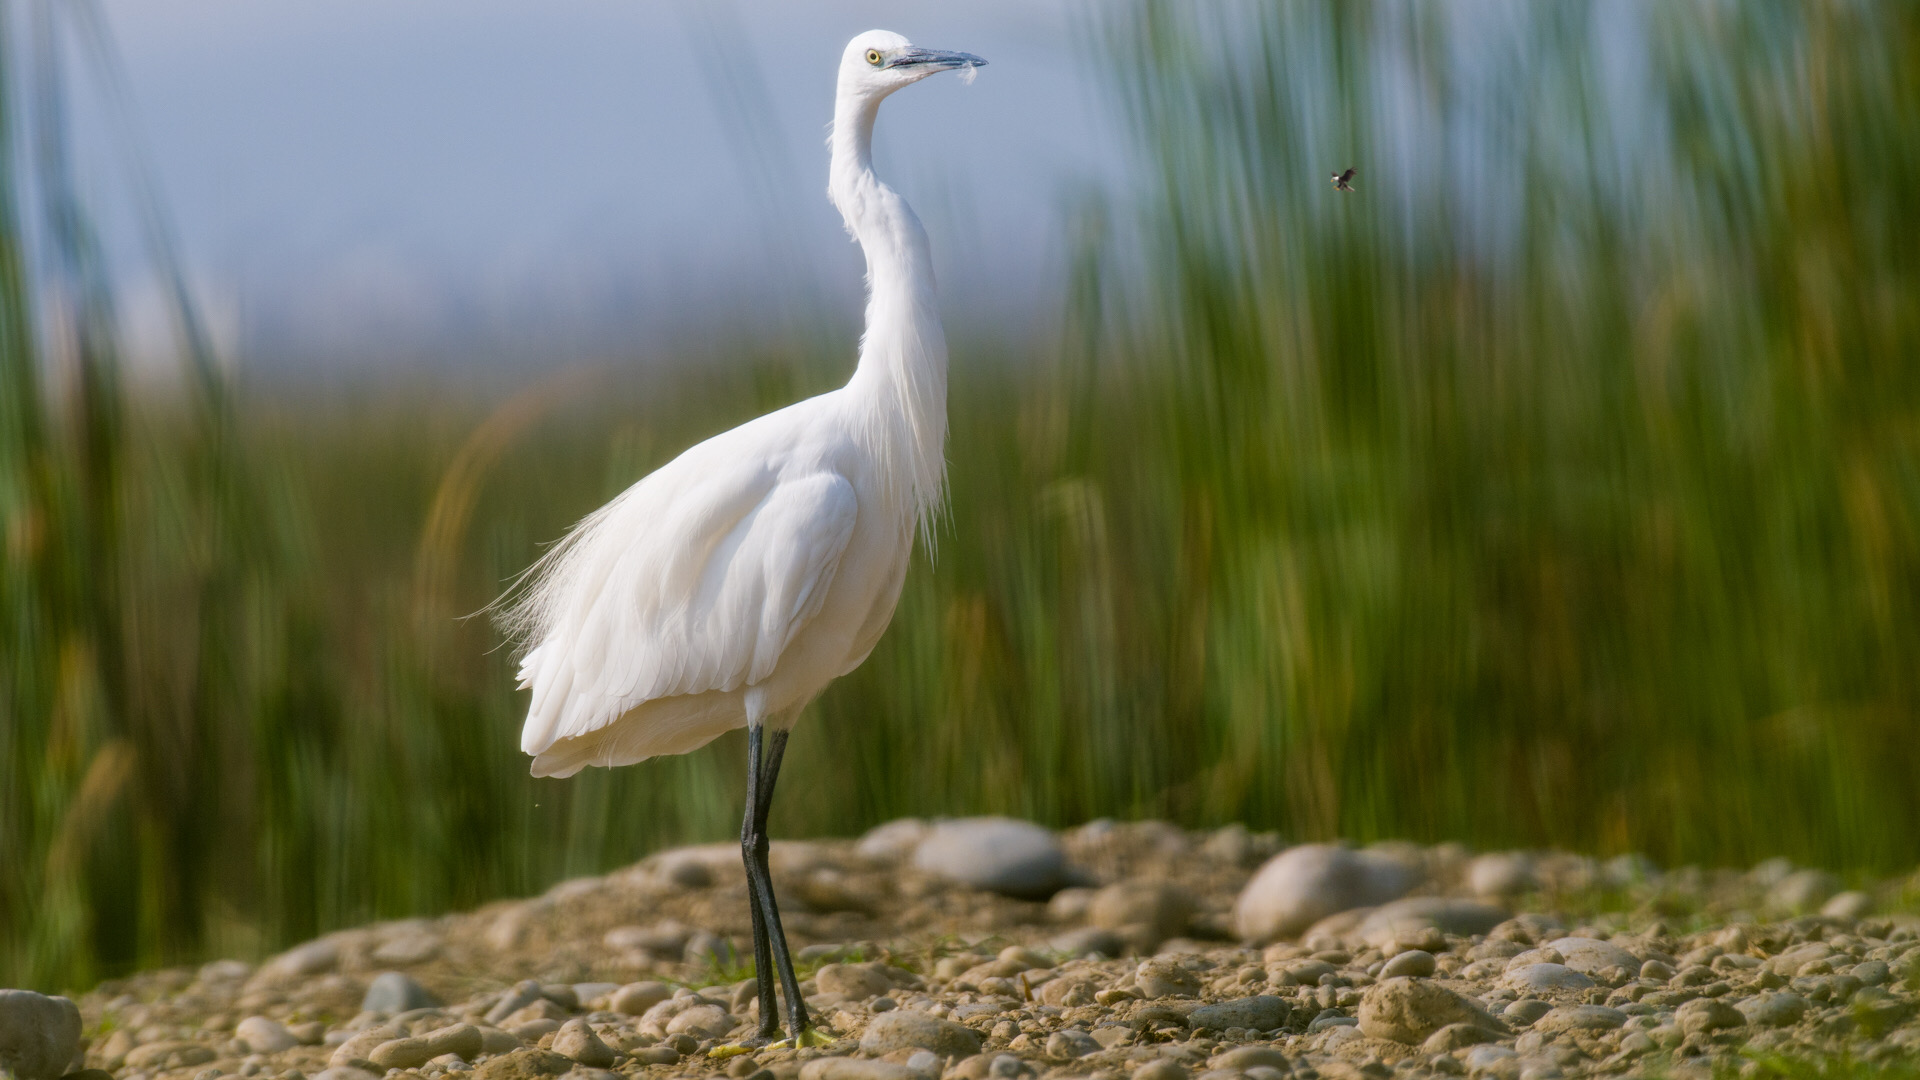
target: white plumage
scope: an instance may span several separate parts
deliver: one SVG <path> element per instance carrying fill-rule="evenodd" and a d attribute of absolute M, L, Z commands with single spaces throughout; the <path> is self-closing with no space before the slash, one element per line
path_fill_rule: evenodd
<path fill-rule="evenodd" d="M 504 621 L 526 644 L 520 680 L 534 692 L 521 741 L 537 775 L 567 776 L 588 765 L 614 766 L 695 749 L 728 730 L 756 724 L 783 732 L 832 680 L 859 665 L 873 649 L 899 598 L 916 533 L 938 509 L 944 490 L 946 358 L 925 231 L 906 202 L 873 174 L 870 147 L 877 107 L 889 93 L 935 72 L 984 64 L 975 56 L 918 49 L 896 34 L 873 30 L 851 41 L 841 63 L 832 136 L 829 194 L 867 258 L 868 305 L 856 372 L 844 387 L 769 414 L 692 447 L 584 520 L 531 571 Z"/>

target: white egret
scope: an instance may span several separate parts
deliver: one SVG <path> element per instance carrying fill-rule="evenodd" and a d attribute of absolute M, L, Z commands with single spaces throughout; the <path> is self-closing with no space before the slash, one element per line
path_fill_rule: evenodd
<path fill-rule="evenodd" d="M 805 705 L 869 655 L 897 607 L 916 532 L 927 528 L 944 495 L 947 355 L 936 303 L 928 237 L 912 209 L 872 171 L 871 140 L 878 107 L 889 94 L 938 72 L 982 66 L 979 56 L 917 48 L 898 34 L 872 30 L 851 40 L 839 66 L 828 193 L 866 256 L 868 297 L 856 371 L 844 387 L 770 413 L 691 448 L 586 518 L 528 572 L 503 621 L 526 646 L 519 677 L 533 694 L 521 741 L 535 775 L 565 777 L 589 765 L 612 767 L 691 750 L 744 725 L 748 734 L 747 804 L 741 834 L 753 925 L 762 1039 L 778 1034 L 773 968 L 777 966 L 790 1036 L 804 1042 L 809 1022 L 783 934 L 768 867 L 767 817 L 788 734 Z"/>

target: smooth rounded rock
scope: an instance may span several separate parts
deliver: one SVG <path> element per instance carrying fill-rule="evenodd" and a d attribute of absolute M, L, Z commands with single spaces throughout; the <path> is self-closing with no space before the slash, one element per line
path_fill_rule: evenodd
<path fill-rule="evenodd" d="M 1814 911 L 1840 890 L 1840 881 L 1831 874 L 1817 869 L 1805 869 L 1788 874 L 1768 890 L 1767 901 L 1770 906 L 1788 912 L 1801 913 Z"/>
<path fill-rule="evenodd" d="M 1422 950 L 1412 949 L 1397 954 L 1385 962 L 1380 972 L 1380 978 L 1409 977 L 1427 977 L 1433 975 L 1436 969 L 1436 961 L 1432 954 Z"/>
<path fill-rule="evenodd" d="M 1352 934 L 1372 947 L 1385 949 L 1394 942 L 1427 938 L 1433 931 L 1443 935 L 1469 936 L 1487 933 L 1508 919 L 1508 911 L 1497 906 L 1478 901 L 1444 897 L 1410 897 L 1381 904 L 1359 921 Z M 1444 947 L 1444 937 L 1424 942 L 1435 948 Z"/>
<path fill-rule="evenodd" d="M 1399 897 L 1418 884 L 1418 875 L 1404 864 L 1386 856 L 1333 845 L 1307 844 L 1288 849 L 1273 857 L 1256 872 L 1237 898 L 1233 913 L 1235 931 L 1242 939 L 1261 941 L 1294 937 L 1322 918 L 1344 911 L 1381 904 Z"/>
<path fill-rule="evenodd" d="M 1189 1074 L 1186 1069 L 1173 1060 L 1162 1057 L 1143 1064 L 1132 1073 L 1132 1080 L 1187 1080 Z"/>
<path fill-rule="evenodd" d="M 1607 970 L 1616 968 L 1631 972 L 1638 972 L 1642 961 L 1618 945 L 1592 938 L 1578 937 L 1562 937 L 1549 942 L 1543 947 L 1555 950 L 1564 958 L 1561 962 L 1567 967 L 1590 977 L 1597 977 Z"/>
<path fill-rule="evenodd" d="M 1596 985 L 1591 978 L 1562 964 L 1554 963 L 1532 963 L 1508 969 L 1501 978 L 1502 985 L 1524 994 L 1550 993 L 1556 991 L 1587 989 Z"/>
<path fill-rule="evenodd" d="M 1470 1023 L 1453 1023 L 1438 1029 L 1421 1044 L 1422 1052 L 1429 1055 L 1449 1053 L 1472 1046 L 1493 1042 L 1501 1037 L 1496 1033 Z"/>
<path fill-rule="evenodd" d="M 534 1080 L 539 1077 L 557 1076 L 571 1071 L 575 1063 L 562 1055 L 534 1048 L 525 1048 L 494 1057 L 476 1066 L 474 1073 L 477 1080 Z"/>
<path fill-rule="evenodd" d="M 53 997 L 26 990 L 0 990 L 0 1065 L 21 1080 L 54 1080 L 67 1072 L 79 1050 L 82 1022 L 78 1007 L 66 997 Z"/>
<path fill-rule="evenodd" d="M 251 1016 L 242 1020 L 234 1029 L 234 1037 L 246 1045 L 252 1053 L 269 1054 L 278 1053 L 300 1045 L 300 1041 L 280 1023 L 264 1016 Z"/>
<path fill-rule="evenodd" d="M 1530 891 L 1538 887 L 1531 860 L 1523 855 L 1515 853 L 1492 853 L 1475 857 L 1466 868 L 1467 888 L 1476 895 L 1491 899 L 1508 899 Z"/>
<path fill-rule="evenodd" d="M 1221 1031 L 1238 1028 L 1254 1031 L 1269 1031 L 1285 1026 L 1291 1013 L 1291 1004 L 1279 997 L 1268 994 L 1203 1005 L 1192 1010 L 1187 1017 L 1192 1027 L 1203 1027 Z"/>
<path fill-rule="evenodd" d="M 1859 891 L 1846 891 L 1835 894 L 1820 907 L 1820 913 L 1823 917 L 1846 920 L 1856 920 L 1865 918 L 1874 911 L 1874 900 L 1869 894 Z"/>
<path fill-rule="evenodd" d="M 1799 1023 L 1808 1011 L 1809 1004 L 1805 998 L 1790 991 L 1773 991 L 1764 993 L 1739 1003 L 1737 1007 L 1749 1025 L 1757 1027 L 1786 1027 Z"/>
<path fill-rule="evenodd" d="M 1188 997 L 1197 996 L 1201 987 L 1200 980 L 1193 972 L 1173 961 L 1155 958 L 1141 963 L 1134 973 L 1135 983 L 1143 997 L 1150 999 L 1165 997 Z"/>
<path fill-rule="evenodd" d="M 1054 832 L 1033 823 L 998 817 L 983 817 L 942 822 L 932 828 L 914 850 L 914 867 L 970 886 L 1019 898 L 1043 899 L 1068 883 L 1069 876 L 1065 852 Z"/>
<path fill-rule="evenodd" d="M 885 863 L 896 863 L 910 858 L 921 841 L 925 839 L 930 828 L 924 820 L 917 818 L 903 818 L 887 822 L 870 829 L 855 845 L 855 854 L 864 859 Z"/>
<path fill-rule="evenodd" d="M 1504 1035 L 1507 1027 L 1478 1004 L 1432 981 L 1406 978 L 1394 978 L 1377 983 L 1364 991 L 1359 1008 L 1359 1028 L 1367 1036 L 1415 1045 L 1421 1044 L 1436 1031 L 1450 1024 L 1467 1023 Z"/>
<path fill-rule="evenodd" d="M 1620 1010 L 1592 1004 L 1562 1005 L 1549 1011 L 1533 1023 L 1531 1030 L 1544 1033 L 1553 1033 L 1569 1031 L 1600 1031 L 1611 1030 L 1624 1026 L 1628 1016 Z"/>
<path fill-rule="evenodd" d="M 555 1035 L 551 1047 L 553 1051 L 588 1067 L 603 1069 L 611 1067 L 615 1060 L 615 1051 L 603 1042 L 583 1018 L 566 1021 Z"/>
<path fill-rule="evenodd" d="M 869 1023 L 860 1043 L 862 1051 L 870 1055 L 881 1056 L 902 1049 L 923 1049 L 947 1057 L 967 1057 L 980 1052 L 981 1038 L 979 1034 L 963 1025 L 911 1010 L 896 1010 L 881 1014 Z"/>
<path fill-rule="evenodd" d="M 628 1016 L 641 1016 L 658 1003 L 672 997 L 673 989 L 665 983 L 654 981 L 642 981 L 623 986 L 611 995 L 610 1004 L 611 1011 Z"/>
<path fill-rule="evenodd" d="M 1058 1059 L 1075 1059 L 1102 1050 L 1100 1044 L 1088 1033 L 1075 1029 L 1063 1029 L 1048 1036 L 1045 1046 L 1047 1056 Z"/>
<path fill-rule="evenodd" d="M 439 1007 L 444 1003 L 439 998 L 404 973 L 389 971 L 376 976 L 369 985 L 361 1003 L 361 1010 L 397 1014 L 415 1009 Z"/>
<path fill-rule="evenodd" d="M 1708 1033 L 1719 1030 L 1746 1026 L 1746 1017 L 1731 1005 L 1718 999 L 1710 998 L 1700 998 L 1683 1003 L 1675 1012 L 1674 1022 L 1687 1034 Z"/>
<path fill-rule="evenodd" d="M 820 992 L 840 994 L 855 1000 L 864 1000 L 876 997 L 892 989 L 892 981 L 879 971 L 877 965 L 865 964 L 829 964 L 820 968 L 813 977 Z"/>
<path fill-rule="evenodd" d="M 1259 1045 L 1248 1045 L 1236 1047 L 1221 1054 L 1213 1060 L 1212 1065 L 1216 1068 L 1243 1071 L 1251 1068 L 1264 1067 L 1285 1070 L 1291 1066 L 1286 1054 L 1271 1046 Z"/>
<path fill-rule="evenodd" d="M 799 1070 L 799 1080 L 925 1080 L 920 1074 L 905 1064 L 848 1057 L 821 1057 L 805 1062 Z"/>
<path fill-rule="evenodd" d="M 1510 1003 L 1502 1012 L 1502 1017 L 1511 1024 L 1522 1026 L 1530 1025 L 1553 1010 L 1553 1006 L 1548 1002 L 1532 998 L 1521 998 Z"/>

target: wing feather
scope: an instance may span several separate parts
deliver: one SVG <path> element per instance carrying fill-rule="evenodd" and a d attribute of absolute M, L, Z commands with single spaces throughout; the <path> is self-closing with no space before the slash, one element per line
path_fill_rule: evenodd
<path fill-rule="evenodd" d="M 579 525 L 541 567 L 515 610 L 534 645 L 522 659 L 521 679 L 534 693 L 522 739 L 523 751 L 538 755 L 559 739 L 596 731 L 650 699 L 748 687 L 769 677 L 795 636 L 819 612 L 857 521 L 858 503 L 852 484 L 835 472 L 818 472 L 784 480 L 768 469 L 693 468 L 654 473 Z"/>

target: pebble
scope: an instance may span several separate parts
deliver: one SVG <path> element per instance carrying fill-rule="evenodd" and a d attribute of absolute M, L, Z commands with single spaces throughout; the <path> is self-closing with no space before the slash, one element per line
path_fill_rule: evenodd
<path fill-rule="evenodd" d="M 299 1040 L 278 1022 L 264 1016 L 251 1016 L 242 1020 L 234 1029 L 234 1038 L 245 1044 L 252 1053 L 269 1054 L 281 1052 L 301 1044 Z"/>
<path fill-rule="evenodd" d="M 1552 1009 L 1537 1019 L 1531 1026 L 1530 1031 L 1545 1033 L 1555 1033 L 1569 1031 L 1600 1031 L 1611 1030 L 1624 1026 L 1628 1016 L 1620 1010 L 1594 1004 L 1562 1005 Z"/>
<path fill-rule="evenodd" d="M 79 1050 L 83 1022 L 77 1005 L 66 997 L 51 997 L 27 990 L 0 990 L 0 1065 L 21 1080 L 54 1080 L 67 1072 Z"/>
<path fill-rule="evenodd" d="M 1125 936 L 1133 930 L 1145 948 L 1150 948 L 1162 941 L 1185 932 L 1194 907 L 1193 899 L 1186 891 L 1170 883 L 1155 881 L 1124 881 L 1104 887 L 1089 897 L 1086 918 L 1093 926 Z"/>
<path fill-rule="evenodd" d="M 1681 1030 L 1689 1034 L 1708 1033 L 1718 1030 L 1744 1026 L 1747 1022 L 1745 1016 L 1730 1004 L 1715 998 L 1699 998 L 1681 1004 L 1675 1011 L 1674 1020 Z"/>
<path fill-rule="evenodd" d="M 1816 910 L 1840 889 L 1840 882 L 1832 874 L 1816 869 L 1804 869 L 1788 874 L 1769 889 L 1767 899 L 1769 906 L 1785 912 L 1800 914 Z"/>
<path fill-rule="evenodd" d="M 923 1080 L 920 1073 L 904 1064 L 847 1057 L 821 1057 L 805 1062 L 799 1070 L 799 1080 Z"/>
<path fill-rule="evenodd" d="M 1492 853 L 1476 857 L 1467 865 L 1466 878 L 1468 889 L 1478 896 L 1488 899 L 1508 899 L 1530 891 L 1538 887 L 1531 860 L 1521 853 Z"/>
<path fill-rule="evenodd" d="M 339 951 L 337 943 L 330 938 L 321 938 L 295 947 L 280 954 L 263 965 L 263 972 L 283 977 L 302 977 L 322 974 L 334 970 L 339 961 Z"/>
<path fill-rule="evenodd" d="M 1399 953 L 1386 961 L 1380 972 L 1380 978 L 1409 977 L 1425 977 L 1433 975 L 1436 969 L 1435 958 L 1431 953 L 1417 949 L 1410 949 Z"/>
<path fill-rule="evenodd" d="M 904 818 L 887 822 L 873 828 L 863 835 L 854 847 L 854 853 L 861 858 L 876 862 L 891 864 L 909 859 L 930 830 L 928 824 L 919 818 Z"/>
<path fill-rule="evenodd" d="M 615 1051 L 603 1042 L 584 1019 L 572 1019 L 565 1022 L 555 1035 L 551 1047 L 553 1051 L 586 1066 L 603 1069 L 611 1067 L 615 1060 Z"/>
<path fill-rule="evenodd" d="M 629 1016 L 641 1016 L 660 1002 L 672 998 L 672 988 L 663 982 L 653 981 L 643 981 L 626 985 L 613 992 L 609 1005 L 612 1011 Z"/>
<path fill-rule="evenodd" d="M 1467 1023 L 1501 1034 L 1506 1034 L 1506 1026 L 1477 1003 L 1434 982 L 1418 979 L 1396 978 L 1380 982 L 1364 990 L 1359 1009 L 1359 1028 L 1367 1036 L 1410 1044 L 1420 1044 L 1441 1028 L 1454 1023 Z"/>
<path fill-rule="evenodd" d="M 472 1024 L 460 1023 L 441 1028 L 421 1036 L 399 1038 L 381 1043 L 368 1055 L 368 1060 L 385 1068 L 415 1068 L 442 1054 L 454 1054 L 468 1061 L 479 1056 L 484 1042 L 481 1032 Z"/>
<path fill-rule="evenodd" d="M 1467 1023 L 1452 1023 L 1438 1029 L 1421 1044 L 1422 1052 L 1428 1054 L 1445 1054 L 1471 1046 L 1488 1043 L 1500 1038 L 1498 1034 L 1478 1025 Z"/>
<path fill-rule="evenodd" d="M 820 992 L 839 994 L 858 1000 L 874 998 L 892 989 L 892 980 L 880 970 L 881 966 L 874 964 L 828 964 L 818 970 L 814 977 Z"/>
<path fill-rule="evenodd" d="M 1170 1059 L 1162 1057 L 1143 1064 L 1132 1073 L 1132 1080 L 1187 1080 L 1189 1074 L 1185 1068 Z"/>
<path fill-rule="evenodd" d="M 1358 852 L 1336 845 L 1309 844 L 1293 847 L 1271 858 L 1257 871 L 1238 896 L 1233 911 L 1235 933 L 1244 940 L 1263 941 L 1293 937 L 1327 916 L 1396 899 L 1418 884 L 1418 874 L 1399 861 L 1371 852 Z"/>
<path fill-rule="evenodd" d="M 1193 972 L 1173 961 L 1155 958 L 1141 963 L 1134 973 L 1134 981 L 1141 995 L 1149 1000 L 1170 996 L 1187 997 L 1196 996 L 1200 990 L 1200 980 Z"/>
<path fill-rule="evenodd" d="M 1790 991 L 1773 991 L 1763 993 L 1740 1002 L 1737 1007 L 1748 1025 L 1766 1028 L 1788 1026 L 1799 1023 L 1808 1010 L 1809 1004 L 1804 997 Z"/>
<path fill-rule="evenodd" d="M 477 1066 L 475 1070 L 476 1080 L 533 1080 L 538 1077 L 561 1075 L 571 1070 L 575 1063 L 564 1056 L 535 1048 L 526 1048 L 493 1057 Z"/>
<path fill-rule="evenodd" d="M 396 1014 L 416 1009 L 438 1007 L 444 1003 L 436 996 L 404 973 L 389 971 L 376 976 L 369 985 L 360 1005 L 362 1011 Z"/>
<path fill-rule="evenodd" d="M 1445 948 L 1444 935 L 1468 936 L 1485 934 L 1509 918 L 1506 909 L 1478 901 L 1444 897 L 1412 897 L 1382 904 L 1358 922 L 1352 934 L 1372 947 L 1384 949 L 1400 940 L 1433 950 Z"/>
<path fill-rule="evenodd" d="M 1045 1052 L 1048 1057 L 1072 1059 L 1082 1057 L 1099 1051 L 1103 1048 L 1089 1033 L 1076 1029 L 1064 1029 L 1050 1034 L 1045 1044 Z"/>
<path fill-rule="evenodd" d="M 1588 937 L 1562 937 L 1548 942 L 1545 947 L 1558 952 L 1564 958 L 1560 962 L 1570 969 L 1590 977 L 1598 977 L 1609 970 L 1618 969 L 1628 973 L 1637 972 L 1642 965 L 1642 961 L 1618 945 Z"/>
<path fill-rule="evenodd" d="M 881 1014 L 869 1023 L 860 1043 L 861 1051 L 874 1056 L 881 1056 L 901 1049 L 925 1049 L 944 1056 L 962 1057 L 980 1053 L 981 1039 L 978 1033 L 963 1025 L 915 1011 L 897 1010 Z"/>
<path fill-rule="evenodd" d="M 1531 998 L 1520 998 L 1511 1003 L 1502 1011 L 1502 1017 L 1510 1023 L 1522 1026 L 1530 1025 L 1553 1010 L 1553 1006 L 1548 1002 Z"/>
<path fill-rule="evenodd" d="M 1019 898 L 1044 899 L 1070 882 L 1065 853 L 1057 836 L 1050 830 L 1032 823 L 997 816 L 944 821 L 933 827 L 915 848 L 913 859 L 916 868 L 973 887 Z"/>
<path fill-rule="evenodd" d="M 1835 894 L 1820 907 L 1820 914 L 1827 918 L 1846 920 L 1860 920 L 1871 914 L 1874 908 L 1873 898 L 1868 893 L 1857 891 L 1846 891 Z"/>
<path fill-rule="evenodd" d="M 1270 1046 L 1251 1045 L 1237 1047 L 1220 1055 L 1211 1063 L 1217 1068 L 1242 1071 L 1256 1067 L 1267 1067 L 1284 1070 L 1290 1068 L 1290 1062 L 1284 1053 Z"/>
<path fill-rule="evenodd" d="M 1208 1028 L 1219 1031 L 1237 1028 L 1264 1032 L 1283 1027 L 1287 1022 L 1291 1012 L 1290 1004 L 1278 996 L 1260 995 L 1198 1006 L 1187 1015 L 1191 1026 Z"/>
<path fill-rule="evenodd" d="M 1591 978 L 1562 964 L 1556 963 L 1530 963 L 1507 969 L 1501 980 L 1502 984 L 1520 993 L 1534 994 L 1591 988 L 1596 984 Z"/>

